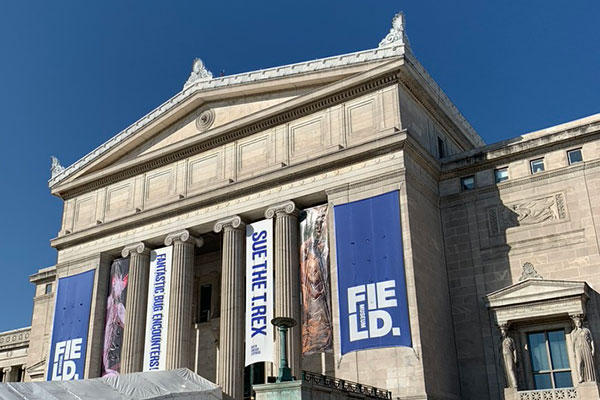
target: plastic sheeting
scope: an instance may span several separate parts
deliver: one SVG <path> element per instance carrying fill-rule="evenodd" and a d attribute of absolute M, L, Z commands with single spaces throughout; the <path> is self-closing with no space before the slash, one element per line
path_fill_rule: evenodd
<path fill-rule="evenodd" d="M 0 384 L 0 400 L 74 400 L 102 399 L 111 400 L 157 400 L 166 399 L 189 400 L 222 400 L 222 392 L 219 386 L 199 376 L 187 369 L 180 369 L 168 371 L 152 371 L 92 379 L 72 381 L 33 382 L 21 383 L 10 383 Z"/>

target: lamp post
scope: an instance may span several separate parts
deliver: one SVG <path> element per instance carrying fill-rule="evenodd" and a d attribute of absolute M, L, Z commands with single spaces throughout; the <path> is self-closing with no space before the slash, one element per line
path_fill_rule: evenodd
<path fill-rule="evenodd" d="M 291 328 L 297 325 L 297 323 L 293 318 L 283 317 L 279 317 L 272 319 L 271 323 L 278 328 L 280 335 L 280 362 L 279 373 L 276 382 L 278 383 L 282 382 L 293 381 L 293 377 L 290 369 L 288 365 L 287 352 L 286 353 L 287 345 L 286 347 L 287 339 L 286 334 L 289 328 Z"/>

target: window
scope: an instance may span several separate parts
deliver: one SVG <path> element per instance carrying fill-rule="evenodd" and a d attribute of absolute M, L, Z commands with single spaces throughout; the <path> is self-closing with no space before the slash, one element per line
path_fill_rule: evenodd
<path fill-rule="evenodd" d="M 198 314 L 198 323 L 207 322 L 211 319 L 211 308 L 212 284 L 206 284 L 201 286 L 200 291 L 200 302 Z"/>
<path fill-rule="evenodd" d="M 506 167 L 502 168 L 499 168 L 494 171 L 495 178 L 495 182 L 498 183 L 502 182 L 508 179 L 508 168 Z"/>
<path fill-rule="evenodd" d="M 567 152 L 568 162 L 569 166 L 583 161 L 581 149 L 576 149 Z"/>
<path fill-rule="evenodd" d="M 545 159 L 541 158 L 539 159 L 538 159 L 530 161 L 531 174 L 532 173 L 533 174 L 544 171 L 544 160 Z"/>
<path fill-rule="evenodd" d="M 571 373 L 566 346 L 565 331 L 562 329 L 559 330 L 546 331 L 531 333 L 527 334 L 527 338 L 531 362 L 531 367 L 533 375 L 534 388 L 539 390 L 544 389 L 573 387 Z"/>
<path fill-rule="evenodd" d="M 442 138 L 440 137 L 439 136 L 437 140 L 438 146 L 438 158 L 443 158 L 446 156 L 445 145 L 445 144 Z"/>
<path fill-rule="evenodd" d="M 461 190 L 464 191 L 474 189 L 475 185 L 475 183 L 474 176 L 468 176 L 466 177 L 462 177 L 461 180 Z"/>
<path fill-rule="evenodd" d="M 49 294 L 52 293 L 52 283 L 48 283 L 47 285 L 46 283 L 45 290 L 45 294 Z"/>

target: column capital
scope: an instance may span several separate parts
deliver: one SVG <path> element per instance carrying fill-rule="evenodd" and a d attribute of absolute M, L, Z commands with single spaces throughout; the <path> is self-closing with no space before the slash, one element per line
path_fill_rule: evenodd
<path fill-rule="evenodd" d="M 265 212 L 265 218 L 272 218 L 284 214 L 292 215 L 294 216 L 298 216 L 299 212 L 294 202 L 290 200 L 284 202 L 273 205 L 267 208 Z"/>
<path fill-rule="evenodd" d="M 242 230 L 246 225 L 239 215 L 235 215 L 230 217 L 222 219 L 216 222 L 214 226 L 214 232 L 219 233 L 224 229 L 237 229 Z"/>
<path fill-rule="evenodd" d="M 179 231 L 174 232 L 167 235 L 164 241 L 165 246 L 170 246 L 176 242 L 180 242 L 193 244 L 198 247 L 201 247 L 203 244 L 203 237 L 198 237 L 192 236 L 188 230 L 184 229 Z"/>
<path fill-rule="evenodd" d="M 12 368 L 10 365 L 9 367 L 5 367 L 1 370 L 5 373 L 10 373 L 12 369 Z"/>
<path fill-rule="evenodd" d="M 147 248 L 144 242 L 139 242 L 137 243 L 129 244 L 124 247 L 121 253 L 122 257 L 126 258 L 133 254 L 134 253 L 141 255 L 142 254 L 149 254 L 150 250 L 151 249 Z"/>

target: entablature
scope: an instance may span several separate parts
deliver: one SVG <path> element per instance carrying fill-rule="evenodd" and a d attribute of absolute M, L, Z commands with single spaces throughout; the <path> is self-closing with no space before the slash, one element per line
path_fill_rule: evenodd
<path fill-rule="evenodd" d="M 511 324 L 530 320 L 560 316 L 566 317 L 570 316 L 585 315 L 585 305 L 589 295 L 589 287 L 586 282 L 551 280 L 529 278 L 487 295 L 484 299 L 498 326 L 507 326 Z"/>

